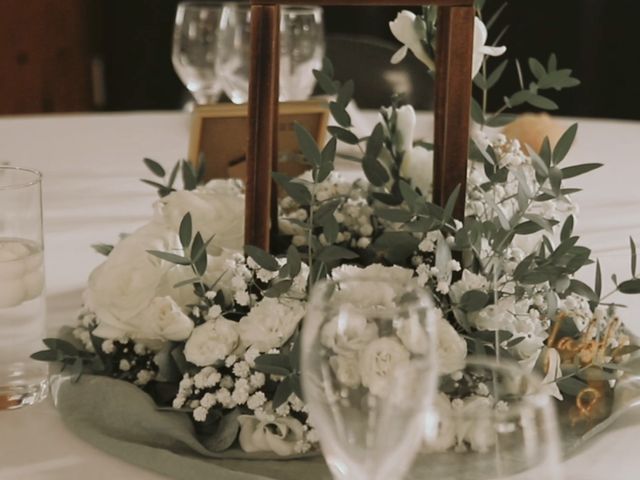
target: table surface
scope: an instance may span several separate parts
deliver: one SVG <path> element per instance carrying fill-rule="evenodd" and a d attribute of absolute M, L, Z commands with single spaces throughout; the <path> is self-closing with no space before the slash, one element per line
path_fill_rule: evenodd
<path fill-rule="evenodd" d="M 40 169 L 44 175 L 44 211 L 47 279 L 48 329 L 54 333 L 61 325 L 72 324 L 81 300 L 81 292 L 89 273 L 102 259 L 88 245 L 115 242 L 119 233 L 133 231 L 151 216 L 155 191 L 137 180 L 149 177 L 141 160 L 147 156 L 169 166 L 187 154 L 190 116 L 181 112 L 143 112 L 122 114 L 89 114 L 0 118 L 0 161 Z M 576 230 L 601 261 L 606 280 L 615 271 L 622 278 L 629 275 L 628 236 L 640 239 L 640 190 L 638 180 L 640 176 L 640 123 L 581 119 L 577 142 L 566 163 L 602 162 L 606 166 L 595 173 L 575 179 L 571 185 L 586 189 L 576 196 L 581 212 Z M 51 402 L 47 401 L 39 405 L 16 411 L 0 411 L 0 480 L 77 480 L 89 478 L 96 480 L 120 478 L 139 480 L 157 479 L 161 477 L 115 459 L 85 443 L 66 430 Z M 630 480 L 638 477 L 637 469 L 640 465 L 636 440 L 640 433 L 640 413 L 630 412 L 581 453 L 566 462 L 567 480 Z M 632 330 L 640 333 L 640 297 L 619 298 L 630 307 L 622 315 Z M 419 126 L 427 133 L 432 123 L 430 116 L 420 115 Z M 360 122 L 372 124 L 376 114 L 364 112 Z M 584 281 L 593 282 L 593 270 L 585 269 Z M 561 119 L 568 126 L 571 120 Z"/>

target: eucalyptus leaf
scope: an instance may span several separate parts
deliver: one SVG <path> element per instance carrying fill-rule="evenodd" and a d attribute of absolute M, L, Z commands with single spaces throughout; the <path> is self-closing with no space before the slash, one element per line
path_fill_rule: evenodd
<path fill-rule="evenodd" d="M 327 263 L 345 259 L 345 260 L 354 259 L 359 257 L 359 255 L 351 250 L 337 245 L 328 245 L 321 249 L 317 256 L 320 261 Z"/>
<path fill-rule="evenodd" d="M 571 236 L 573 232 L 575 220 L 573 215 L 570 215 L 565 221 L 561 230 L 561 234 L 560 235 L 561 241 L 564 241 L 571 237 Z"/>
<path fill-rule="evenodd" d="M 174 254 L 169 252 L 165 252 L 154 250 L 147 250 L 147 254 L 148 253 L 156 257 L 174 264 L 186 266 L 191 265 L 191 260 L 181 255 Z"/>
<path fill-rule="evenodd" d="M 341 86 L 337 94 L 336 103 L 344 108 L 349 104 L 353 96 L 354 92 L 354 84 L 353 80 L 348 80 Z"/>
<path fill-rule="evenodd" d="M 311 194 L 306 186 L 300 183 L 293 182 L 291 178 L 279 172 L 272 172 L 272 178 L 284 189 L 287 194 L 301 206 L 309 206 L 312 200 Z"/>
<path fill-rule="evenodd" d="M 332 116 L 339 125 L 345 128 L 351 127 L 351 118 L 344 106 L 336 102 L 329 102 L 329 109 Z"/>
<path fill-rule="evenodd" d="M 337 126 L 329 126 L 328 130 L 331 135 L 335 137 L 339 140 L 345 143 L 352 145 L 358 145 L 359 141 L 358 137 L 354 133 L 347 129 Z"/>
<path fill-rule="evenodd" d="M 114 247 L 113 245 L 105 244 L 101 243 L 99 244 L 95 244 L 91 245 L 91 249 L 92 248 L 98 253 L 102 255 L 107 256 L 110 254 Z"/>
<path fill-rule="evenodd" d="M 157 162 L 149 158 L 144 158 L 143 161 L 144 163 L 151 172 L 155 175 L 162 178 L 166 175 L 165 169 Z"/>
<path fill-rule="evenodd" d="M 293 383 L 291 377 L 287 376 L 283 381 L 279 383 L 274 395 L 272 403 L 275 410 L 281 405 L 286 402 L 291 394 L 294 393 L 293 388 Z"/>
<path fill-rule="evenodd" d="M 305 158 L 313 165 L 317 167 L 321 164 L 322 159 L 320 151 L 314 138 L 304 126 L 297 122 L 294 122 L 293 127 L 297 140 L 299 146 Z"/>
<path fill-rule="evenodd" d="M 560 163 L 566 156 L 570 150 L 574 142 L 578 129 L 578 124 L 573 124 L 570 128 L 566 130 L 562 136 L 558 141 L 553 151 L 553 160 L 556 165 Z"/>
<path fill-rule="evenodd" d="M 288 292 L 291 287 L 293 283 L 293 279 L 284 279 L 280 280 L 276 280 L 272 282 L 270 287 L 264 292 L 264 296 L 272 298 L 277 298 Z"/>
<path fill-rule="evenodd" d="M 640 279 L 633 279 L 621 282 L 618 286 L 618 291 L 624 294 L 636 294 L 640 293 Z"/>
<path fill-rule="evenodd" d="M 192 232 L 192 219 L 191 215 L 188 211 L 182 219 L 179 228 L 179 237 L 181 244 L 185 249 L 189 247 L 191 242 Z"/>
<path fill-rule="evenodd" d="M 236 408 L 221 417 L 213 434 L 202 440 L 203 445 L 207 447 L 210 451 L 217 452 L 222 452 L 228 449 L 236 441 L 240 427 L 238 419 L 241 413 L 240 409 Z"/>
<path fill-rule="evenodd" d="M 470 290 L 465 292 L 461 298 L 459 307 L 460 306 L 465 312 L 469 313 L 481 310 L 486 306 L 489 301 L 489 296 L 486 292 L 479 290 Z"/>
<path fill-rule="evenodd" d="M 331 78 L 325 71 L 313 70 L 312 72 L 318 83 L 318 84 L 325 94 L 330 95 L 334 95 L 338 93 L 338 86 L 337 82 L 334 82 Z"/>
<path fill-rule="evenodd" d="M 287 264 L 288 272 L 291 277 L 295 277 L 300 273 L 302 260 L 301 261 L 301 256 L 298 250 L 294 245 L 290 245 L 287 251 Z"/>
<path fill-rule="evenodd" d="M 631 273 L 634 278 L 636 276 L 637 264 L 637 251 L 636 244 L 632 237 L 630 237 L 631 261 Z"/>
<path fill-rule="evenodd" d="M 246 254 L 252 259 L 261 267 L 269 271 L 275 272 L 279 270 L 280 267 L 275 257 L 269 253 L 262 249 L 258 247 L 250 245 L 246 245 L 244 248 Z"/>
<path fill-rule="evenodd" d="M 567 179 L 575 177 L 589 172 L 601 167 L 603 165 L 600 163 L 589 163 L 585 164 L 577 165 L 574 166 L 566 167 L 561 170 L 563 179 Z"/>
<path fill-rule="evenodd" d="M 52 362 L 58 362 L 62 361 L 63 356 L 62 352 L 54 350 L 41 350 L 43 351 L 38 351 L 31 354 L 30 358 L 37 361 Z"/>

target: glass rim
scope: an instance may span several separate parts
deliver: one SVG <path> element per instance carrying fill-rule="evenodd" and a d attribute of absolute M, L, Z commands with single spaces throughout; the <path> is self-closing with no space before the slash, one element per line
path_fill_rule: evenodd
<path fill-rule="evenodd" d="M 230 3 L 229 0 L 214 0 L 210 1 L 204 0 L 185 0 L 181 1 L 177 4 L 177 8 L 186 7 L 213 7 L 222 8 L 226 6 Z"/>
<path fill-rule="evenodd" d="M 513 400 L 503 400 L 494 396 L 491 411 L 487 413 L 487 418 L 502 419 L 507 419 L 520 417 L 524 411 L 546 409 L 553 405 L 552 400 L 552 396 L 539 390 L 544 385 L 541 377 L 536 371 L 526 372 L 516 361 L 509 359 L 501 359 L 499 360 L 494 357 L 479 355 L 470 355 L 465 358 L 465 367 L 460 371 L 464 371 L 470 367 L 483 367 L 494 372 L 498 372 L 502 371 L 508 374 L 513 372 L 527 378 L 533 388 L 532 393 L 525 393 Z M 478 414 L 454 411 L 444 415 L 447 418 L 465 419 L 476 418 Z M 496 403 L 503 401 L 508 405 L 504 412 L 495 409 Z"/>
<path fill-rule="evenodd" d="M 323 13 L 323 8 L 319 5 L 307 4 L 293 5 L 281 4 L 281 15 L 285 13 Z M 249 8 L 253 6 L 252 1 L 240 1 L 236 2 L 227 0 L 222 0 L 220 1 L 214 1 L 210 4 L 221 4 L 225 6 L 231 6 L 237 8 Z M 185 0 L 184 2 L 180 2 L 178 5 L 193 3 L 207 4 L 206 0 Z"/>
<path fill-rule="evenodd" d="M 0 191 L 7 190 L 12 190 L 24 188 L 36 185 L 41 183 L 42 179 L 42 173 L 38 170 L 24 167 L 20 167 L 8 165 L 0 165 L 0 172 L 4 171 L 8 171 L 19 172 L 29 174 L 34 176 L 31 180 L 19 182 L 14 183 L 5 185 L 0 182 Z"/>

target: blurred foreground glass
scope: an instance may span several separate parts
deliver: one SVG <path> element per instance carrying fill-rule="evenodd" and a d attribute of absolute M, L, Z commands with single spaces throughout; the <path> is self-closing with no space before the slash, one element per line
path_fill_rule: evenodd
<path fill-rule="evenodd" d="M 196 102 L 201 105 L 217 103 L 222 91 L 217 66 L 219 47 L 219 29 L 223 8 L 223 3 L 200 2 L 184 2 L 179 4 L 176 13 L 173 41 L 172 60 L 174 68 L 178 76 L 194 97 Z"/>
<path fill-rule="evenodd" d="M 452 480 L 494 480 L 506 478 L 517 480 L 562 480 L 560 445 L 554 400 L 544 389 L 539 377 L 535 374 L 524 371 L 519 364 L 508 360 L 497 361 L 488 357 L 469 357 L 461 374 L 442 378 L 440 384 L 440 392 L 434 401 L 436 416 L 426 423 L 431 426 L 426 431 L 426 453 L 419 456 L 411 476 L 415 480 L 439 480 L 445 478 Z"/>
<path fill-rule="evenodd" d="M 41 174 L 36 171 L 14 167 L 0 166 L 0 409 L 8 409 L 33 404 L 45 397 L 47 389 L 47 366 L 29 359 L 30 354 L 38 350 L 45 332 L 45 310 L 41 183 Z"/>
<path fill-rule="evenodd" d="M 436 390 L 437 374 L 435 310 L 431 299 L 424 290 L 413 284 L 403 284 L 390 278 L 369 279 L 322 282 L 314 288 L 302 332 L 302 384 L 312 423 L 318 434 L 323 454 L 334 477 L 339 480 L 400 480 L 407 472 L 423 438 L 425 413 Z"/>
<path fill-rule="evenodd" d="M 311 96 L 316 82 L 312 70 L 321 68 L 325 50 L 323 12 L 320 7 L 308 6 L 283 6 L 281 10 L 280 31 L 280 101 L 306 100 Z M 239 5 L 228 3 L 221 23 L 220 60 L 220 69 L 226 94 L 235 103 L 246 103 L 248 99 L 248 87 L 251 61 L 250 48 L 251 22 L 249 5 L 243 4 Z"/>

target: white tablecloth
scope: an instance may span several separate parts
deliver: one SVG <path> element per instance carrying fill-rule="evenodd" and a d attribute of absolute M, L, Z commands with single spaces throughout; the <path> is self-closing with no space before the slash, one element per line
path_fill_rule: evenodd
<path fill-rule="evenodd" d="M 149 218 L 155 191 L 137 180 L 150 177 L 140 159 L 146 156 L 168 165 L 187 154 L 189 116 L 183 113 L 134 113 L 0 118 L 0 161 L 40 169 L 44 174 L 44 209 L 48 295 L 48 327 L 53 333 L 62 325 L 72 323 L 81 300 L 80 295 L 89 273 L 102 259 L 88 247 L 91 243 L 115 242 L 119 233 L 131 231 Z M 578 177 L 572 184 L 586 190 L 576 197 L 582 208 L 577 231 L 600 259 L 607 278 L 616 271 L 622 279 L 629 274 L 628 235 L 640 240 L 640 161 L 640 123 L 583 120 L 575 147 L 566 163 L 602 162 L 606 167 L 585 177 Z M 64 428 L 56 411 L 49 401 L 37 406 L 15 411 L 0 411 L 0 480 L 28 479 L 33 480 L 111 480 L 116 479 L 151 480 L 159 477 L 110 457 L 78 439 Z M 640 434 L 640 412 L 625 417 L 581 454 L 566 463 L 567 478 L 571 480 L 631 480 L 639 478 L 640 457 L 636 440 Z M 640 297 L 620 298 L 631 307 L 623 315 L 633 331 L 640 332 Z M 431 120 L 422 116 L 419 120 L 426 133 Z M 593 272 L 587 271 L 584 278 L 592 284 Z M 372 114 L 364 114 L 363 121 L 372 121 Z"/>

